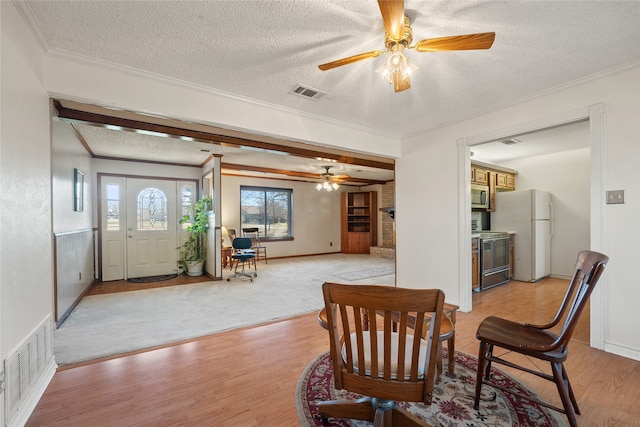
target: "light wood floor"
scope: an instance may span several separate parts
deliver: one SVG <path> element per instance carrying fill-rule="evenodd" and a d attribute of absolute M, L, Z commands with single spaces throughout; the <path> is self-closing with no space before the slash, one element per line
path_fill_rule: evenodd
<path fill-rule="evenodd" d="M 328 348 L 327 332 L 319 326 L 315 315 L 311 314 L 261 326 L 226 332 L 164 348 L 64 369 L 57 372 L 26 426 L 299 426 L 294 399 L 296 382 L 300 373 L 311 359 Z M 640 426 L 640 362 L 594 350 L 581 341 L 588 335 L 584 323 L 571 346 L 567 367 L 582 413 L 577 419 L 581 426 Z M 456 349 L 475 355 L 478 347 L 474 331 L 486 315 L 498 315 L 516 320 L 538 321 L 563 296 L 565 281 L 549 279 L 535 284 L 516 282 L 473 295 L 474 312 L 457 314 Z M 549 402 L 560 405 L 554 385 L 543 380 L 518 372 L 513 375 L 519 377 Z"/>

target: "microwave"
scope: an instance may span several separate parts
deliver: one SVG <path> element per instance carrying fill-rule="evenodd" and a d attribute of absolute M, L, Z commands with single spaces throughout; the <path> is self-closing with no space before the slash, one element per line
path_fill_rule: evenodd
<path fill-rule="evenodd" d="M 475 184 L 471 184 L 471 208 L 488 209 L 489 207 L 489 187 L 487 186 Z"/>

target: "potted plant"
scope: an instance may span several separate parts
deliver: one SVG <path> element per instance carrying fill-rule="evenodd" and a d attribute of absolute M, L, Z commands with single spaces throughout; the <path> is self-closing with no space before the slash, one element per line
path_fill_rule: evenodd
<path fill-rule="evenodd" d="M 180 248 L 180 256 L 178 262 L 190 276 L 198 276 L 203 274 L 204 267 L 204 263 L 206 259 L 206 239 L 209 223 L 209 210 L 212 203 L 211 197 L 203 197 L 192 206 L 190 215 L 184 215 L 180 222 L 181 224 L 188 223 L 189 225 L 186 230 L 191 233 L 189 237 Z"/>

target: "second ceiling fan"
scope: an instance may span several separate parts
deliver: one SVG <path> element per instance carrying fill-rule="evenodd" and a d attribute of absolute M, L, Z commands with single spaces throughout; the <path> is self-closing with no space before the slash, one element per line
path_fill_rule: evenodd
<path fill-rule="evenodd" d="M 325 172 L 318 176 L 322 179 L 322 183 L 317 184 L 315 188 L 319 191 L 322 190 L 330 191 L 339 189 L 339 184 L 350 178 L 350 176 L 345 174 L 340 175 L 336 175 L 330 172 L 331 166 L 324 166 Z"/>
<path fill-rule="evenodd" d="M 412 31 L 409 18 L 405 16 L 404 7 L 404 0 L 378 0 L 378 3 L 386 31 L 385 40 L 386 51 L 376 50 L 332 61 L 318 66 L 320 70 L 324 71 L 366 59 L 379 56 L 385 53 L 391 53 L 390 58 L 378 70 L 394 87 L 396 93 L 410 88 L 410 76 L 416 68 L 404 54 L 404 49 L 414 49 L 420 52 L 431 52 L 459 50 L 489 49 L 492 45 L 495 38 L 494 32 L 450 36 L 420 40 L 412 46 Z"/>

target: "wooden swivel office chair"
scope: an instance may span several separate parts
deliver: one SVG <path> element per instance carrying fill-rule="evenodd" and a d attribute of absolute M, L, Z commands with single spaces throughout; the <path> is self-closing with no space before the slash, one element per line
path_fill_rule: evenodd
<path fill-rule="evenodd" d="M 323 283 L 323 290 L 330 340 L 330 349 L 336 389 L 343 389 L 370 397 L 354 400 L 318 402 L 318 409 L 324 423 L 331 417 L 373 421 L 375 427 L 396 425 L 409 426 L 427 426 L 423 421 L 396 405 L 394 401 L 407 401 L 431 403 L 435 380 L 435 369 L 438 352 L 438 333 L 443 315 L 444 293 L 436 289 L 407 289 L 375 285 L 346 285 L 331 283 Z M 431 322 L 424 322 L 425 316 L 431 316 Z"/>
<path fill-rule="evenodd" d="M 455 374 L 455 316 L 458 306 L 445 303 L 441 323 L 439 334 L 438 351 L 438 357 L 436 363 L 437 374 L 443 374 L 443 342 L 447 341 L 448 357 L 448 375 L 452 378 Z M 318 321 L 321 326 L 328 330 L 328 324 L 326 308 L 322 308 L 318 314 Z M 425 315 L 425 321 L 429 323 L 430 317 Z M 398 322 L 394 320 L 393 327 L 395 328 Z M 409 327 L 414 328 L 414 325 L 410 322 Z"/>
<path fill-rule="evenodd" d="M 576 264 L 576 271 L 571 281 L 564 298 L 555 317 L 549 324 L 541 325 L 523 324 L 492 316 L 485 319 L 478 328 L 476 336 L 480 341 L 478 366 L 474 408 L 478 410 L 482 384 L 486 384 L 566 414 L 571 426 L 577 427 L 576 414 L 581 414 L 563 363 L 568 357 L 568 344 L 589 298 L 609 259 L 605 254 L 589 251 L 580 251 Z M 555 383 L 564 408 L 555 407 L 517 393 L 491 382 L 491 366 L 492 362 L 501 364 L 530 373 Z M 494 346 L 516 353 L 550 363 L 552 375 L 522 366 L 494 355 Z M 563 325 L 558 334 L 549 330 L 558 325 Z M 559 323 L 566 314 L 564 324 Z"/>
<path fill-rule="evenodd" d="M 244 236 L 252 239 L 252 248 L 250 248 L 256 252 L 256 261 L 260 261 L 260 257 L 263 256 L 265 261 L 265 264 L 268 263 L 267 256 L 267 248 L 261 243 L 260 238 L 259 228 L 255 227 L 250 228 L 244 228 L 242 229 Z"/>
<path fill-rule="evenodd" d="M 233 240 L 232 245 L 234 252 L 231 256 L 232 260 L 232 266 L 235 262 L 235 275 L 226 279 L 229 281 L 233 278 L 244 277 L 249 277 L 252 282 L 254 277 L 257 277 L 257 273 L 245 273 L 245 264 L 249 262 L 249 266 L 253 259 L 254 269 L 257 271 L 255 260 L 255 253 L 250 250 L 252 244 L 251 239 L 237 237 Z M 237 272 L 239 262 L 242 264 L 241 273 Z"/>

